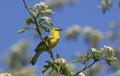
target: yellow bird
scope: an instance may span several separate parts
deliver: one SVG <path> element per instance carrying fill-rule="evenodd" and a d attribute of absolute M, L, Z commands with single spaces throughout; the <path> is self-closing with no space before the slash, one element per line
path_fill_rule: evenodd
<path fill-rule="evenodd" d="M 36 54 L 35 54 L 30 63 L 33 65 L 35 64 L 39 56 L 42 52 L 49 51 L 50 48 L 51 51 L 54 47 L 55 47 L 58 42 L 60 38 L 60 34 L 59 36 L 61 29 L 57 28 L 53 28 L 52 31 L 51 29 L 49 35 L 44 38 L 44 39 L 48 45 L 49 48 L 49 49 L 48 49 L 45 44 L 44 41 L 41 41 L 37 47 L 35 49 Z"/>

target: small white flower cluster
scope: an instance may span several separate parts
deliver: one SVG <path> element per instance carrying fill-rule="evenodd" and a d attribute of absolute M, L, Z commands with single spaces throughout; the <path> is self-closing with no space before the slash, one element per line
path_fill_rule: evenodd
<path fill-rule="evenodd" d="M 73 26 L 67 29 L 66 33 L 69 33 L 67 34 L 74 32 L 79 32 L 80 30 L 80 26 L 76 24 L 73 25 Z"/>
<path fill-rule="evenodd" d="M 94 48 L 91 48 L 92 52 L 98 51 Z"/>
<path fill-rule="evenodd" d="M 80 26 L 76 24 L 74 24 L 74 25 L 66 30 L 66 34 L 69 38 L 70 37 L 72 36 L 73 37 L 80 33 Z"/>
<path fill-rule="evenodd" d="M 68 65 L 65 59 L 61 58 L 60 58 L 56 60 L 55 59 L 55 63 L 61 66 L 63 65 L 64 66 L 68 66 Z"/>
<path fill-rule="evenodd" d="M 115 51 L 114 50 L 112 47 L 108 46 L 104 46 L 101 50 L 102 52 L 106 53 L 107 56 L 113 56 Z"/>
<path fill-rule="evenodd" d="M 15 45 L 12 46 L 11 49 L 12 52 L 18 54 L 21 52 L 21 47 L 15 44 Z"/>
<path fill-rule="evenodd" d="M 40 18 L 42 19 L 49 23 L 51 19 L 52 18 L 46 17 L 48 16 L 44 16 Z"/>
<path fill-rule="evenodd" d="M 104 46 L 105 49 L 109 50 L 114 52 L 114 49 L 112 47 L 108 46 Z"/>
<path fill-rule="evenodd" d="M 87 26 L 83 28 L 83 33 L 86 34 L 92 32 L 94 30 L 89 26 Z"/>
<path fill-rule="evenodd" d="M 102 52 L 103 50 L 103 52 L 107 50 L 113 52 L 114 52 L 114 49 L 112 47 L 108 46 L 104 46 L 101 50 Z"/>
<path fill-rule="evenodd" d="M 86 75 L 82 72 L 77 75 L 79 76 L 84 76 Z"/>
<path fill-rule="evenodd" d="M 103 37 L 102 31 L 101 33 L 99 30 L 91 28 L 90 26 L 85 26 L 84 28 L 80 28 L 80 25 L 75 25 L 77 24 L 73 25 L 72 27 L 68 28 L 66 32 L 67 36 L 74 36 L 78 34 L 85 36 L 89 36 L 88 35 L 92 37 L 92 38 L 96 38 L 98 41 L 102 39 Z"/>
<path fill-rule="evenodd" d="M 12 76 L 12 74 L 8 73 L 0 73 L 0 76 Z"/>
<path fill-rule="evenodd" d="M 20 41 L 15 44 L 10 48 L 12 53 L 14 53 L 19 54 L 22 50 L 23 47 L 29 46 L 28 42 L 26 41 Z"/>
<path fill-rule="evenodd" d="M 90 35 L 96 36 L 101 39 L 103 36 L 103 35 L 99 30 L 91 28 L 90 26 L 87 26 L 83 28 L 82 34 L 85 35 L 92 34 Z"/>
<path fill-rule="evenodd" d="M 42 2 L 41 0 L 41 2 L 34 5 L 35 9 L 37 7 L 43 7 L 48 8 L 48 6 L 44 3 L 46 2 Z"/>

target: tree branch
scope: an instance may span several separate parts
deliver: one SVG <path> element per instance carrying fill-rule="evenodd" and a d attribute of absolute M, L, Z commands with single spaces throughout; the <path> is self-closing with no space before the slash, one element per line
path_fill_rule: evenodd
<path fill-rule="evenodd" d="M 87 66 L 86 66 L 81 70 L 74 74 L 76 75 L 73 76 L 76 76 L 80 73 L 84 71 L 88 68 L 89 68 L 97 62 L 103 59 L 98 59 L 100 60 L 94 60 L 94 62 Z"/>
<path fill-rule="evenodd" d="M 34 31 L 37 31 L 40 37 L 40 38 L 45 44 L 50 54 L 50 56 L 54 62 L 55 59 L 53 55 L 53 54 L 52 50 L 51 50 L 46 42 L 43 37 L 39 28 L 39 25 L 37 21 L 38 15 L 35 19 L 34 17 L 31 13 L 25 1 L 26 0 L 23 0 L 23 2 L 25 6 L 25 7 L 34 20 L 36 26 L 36 30 Z"/>

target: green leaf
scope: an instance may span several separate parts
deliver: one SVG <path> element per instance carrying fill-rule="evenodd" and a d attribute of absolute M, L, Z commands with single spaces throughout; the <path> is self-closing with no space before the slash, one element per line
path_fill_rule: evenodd
<path fill-rule="evenodd" d="M 87 54 L 85 56 L 85 61 L 89 61 L 90 58 L 89 53 L 88 51 Z"/>
<path fill-rule="evenodd" d="M 81 60 L 77 59 L 75 60 L 74 60 L 70 63 L 74 63 L 81 62 Z"/>
<path fill-rule="evenodd" d="M 102 13 L 104 14 L 108 11 L 109 11 L 112 5 L 112 0 L 101 0 L 101 5 L 98 7 L 102 9 Z"/>
<path fill-rule="evenodd" d="M 43 11 L 45 12 L 43 13 L 48 14 L 54 14 L 54 13 L 51 9 L 47 9 Z"/>
<path fill-rule="evenodd" d="M 50 29 L 44 26 L 41 27 L 47 32 L 51 31 L 50 30 Z"/>
<path fill-rule="evenodd" d="M 33 18 L 36 19 L 37 15 L 38 14 L 36 14 L 34 9 L 29 7 L 29 10 Z"/>
<path fill-rule="evenodd" d="M 52 62 L 48 61 L 45 61 L 49 64 L 52 65 Z"/>
<path fill-rule="evenodd" d="M 60 66 L 55 66 L 54 68 L 57 73 L 59 73 L 59 70 Z"/>
<path fill-rule="evenodd" d="M 93 57 L 93 59 L 97 60 L 101 58 L 102 58 L 102 52 L 97 50 L 96 50 L 94 47 L 92 51 Z"/>
<path fill-rule="evenodd" d="M 109 66 L 110 64 L 111 66 L 111 62 L 118 62 L 118 59 L 117 58 L 112 56 L 113 57 L 106 57 L 105 59 Z"/>
<path fill-rule="evenodd" d="M 111 58 L 106 57 L 105 59 L 108 65 L 111 65 Z"/>
<path fill-rule="evenodd" d="M 26 25 L 27 27 L 31 24 L 29 23 L 33 23 L 32 18 L 26 18 Z"/>
<path fill-rule="evenodd" d="M 112 56 L 112 58 L 111 56 L 112 62 L 119 62 L 119 60 L 115 57 Z"/>
<path fill-rule="evenodd" d="M 54 70 L 54 68 L 52 68 L 48 73 L 48 75 L 52 73 Z"/>
<path fill-rule="evenodd" d="M 106 3 L 106 1 L 105 0 L 101 0 L 102 4 L 105 5 Z"/>
<path fill-rule="evenodd" d="M 50 64 L 46 64 L 45 66 L 44 64 L 44 67 L 42 71 L 42 73 L 44 73 L 49 69 L 51 65 Z"/>
<path fill-rule="evenodd" d="M 44 65 L 44 68 L 51 66 L 47 63 L 47 64 Z"/>
<path fill-rule="evenodd" d="M 38 6 L 37 8 L 38 14 L 41 15 L 42 13 L 40 8 Z"/>
<path fill-rule="evenodd" d="M 114 51 L 108 50 L 106 50 L 106 56 L 113 56 L 114 55 Z"/>
<path fill-rule="evenodd" d="M 51 27 L 55 26 L 53 24 L 49 22 L 45 22 L 46 25 Z"/>
<path fill-rule="evenodd" d="M 20 34 L 26 31 L 28 29 L 24 28 L 22 29 L 21 29 L 16 33 Z"/>
<path fill-rule="evenodd" d="M 42 73 L 44 73 L 50 68 L 43 68 Z"/>

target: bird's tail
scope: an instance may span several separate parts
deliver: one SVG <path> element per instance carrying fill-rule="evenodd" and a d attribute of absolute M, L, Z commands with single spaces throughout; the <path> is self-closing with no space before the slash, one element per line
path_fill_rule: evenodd
<path fill-rule="evenodd" d="M 43 51 L 40 51 L 36 52 L 36 53 L 32 59 L 30 63 L 33 65 L 35 64 L 39 56 L 42 52 Z"/>

